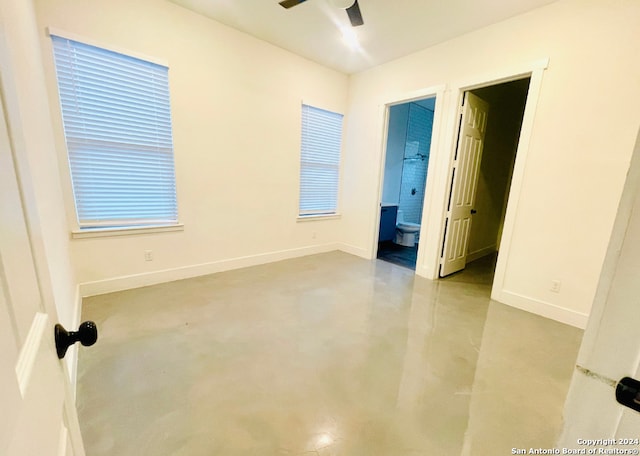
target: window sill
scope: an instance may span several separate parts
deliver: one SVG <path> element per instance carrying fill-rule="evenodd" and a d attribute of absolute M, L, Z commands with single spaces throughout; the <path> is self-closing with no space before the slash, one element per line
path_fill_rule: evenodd
<path fill-rule="evenodd" d="M 71 234 L 72 239 L 108 237 L 147 234 L 167 232 L 178 231 L 184 231 L 184 224 L 174 224 L 176 225 L 158 226 L 126 227 L 120 228 L 100 228 L 80 230 L 74 230 Z"/>
<path fill-rule="evenodd" d="M 323 214 L 316 215 L 298 216 L 297 218 L 297 222 L 315 221 L 326 220 L 340 219 L 341 218 L 341 214 L 335 213 L 337 214 L 329 214 L 321 215 Z"/>

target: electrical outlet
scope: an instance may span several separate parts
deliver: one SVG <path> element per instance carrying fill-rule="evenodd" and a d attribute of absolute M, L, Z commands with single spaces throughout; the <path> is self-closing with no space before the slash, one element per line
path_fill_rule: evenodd
<path fill-rule="evenodd" d="M 312 239 L 316 239 L 317 235 L 318 234 L 314 231 L 313 233 L 312 231 Z"/>
<path fill-rule="evenodd" d="M 145 250 L 144 253 L 144 257 L 145 261 L 153 261 L 153 251 L 151 250 Z"/>
<path fill-rule="evenodd" d="M 560 291 L 561 285 L 561 281 L 559 280 L 552 280 L 550 289 L 552 292 L 559 293 Z"/>

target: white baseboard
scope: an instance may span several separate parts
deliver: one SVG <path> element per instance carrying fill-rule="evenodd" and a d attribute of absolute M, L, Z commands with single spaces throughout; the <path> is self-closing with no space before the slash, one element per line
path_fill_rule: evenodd
<path fill-rule="evenodd" d="M 85 297 L 126 290 L 205 275 L 269 263 L 299 257 L 338 250 L 343 250 L 343 244 L 335 243 L 330 243 L 319 245 L 271 252 L 255 255 L 222 260 L 206 263 L 150 272 L 117 277 L 109 279 L 83 283 L 79 284 L 80 296 Z"/>
<path fill-rule="evenodd" d="M 500 291 L 492 294 L 491 298 L 501 303 L 542 316 L 562 323 L 582 329 L 586 328 L 589 315 L 565 308 L 533 298 L 505 290 Z"/>
<path fill-rule="evenodd" d="M 496 244 L 491 245 L 467 254 L 466 262 L 469 263 L 483 257 L 497 252 L 497 248 Z"/>
<path fill-rule="evenodd" d="M 371 254 L 368 250 L 348 244 L 340 243 L 337 248 L 341 251 L 370 260 L 373 259 Z"/>

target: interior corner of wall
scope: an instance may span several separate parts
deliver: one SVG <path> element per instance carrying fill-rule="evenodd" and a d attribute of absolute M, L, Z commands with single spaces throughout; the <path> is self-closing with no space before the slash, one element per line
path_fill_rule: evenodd
<path fill-rule="evenodd" d="M 340 243 L 338 247 L 340 251 L 364 258 L 370 260 L 374 259 L 373 254 L 371 251 L 360 247 L 345 243 Z"/>

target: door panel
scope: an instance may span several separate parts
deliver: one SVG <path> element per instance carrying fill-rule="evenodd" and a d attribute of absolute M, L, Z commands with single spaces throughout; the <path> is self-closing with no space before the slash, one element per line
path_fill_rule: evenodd
<path fill-rule="evenodd" d="M 2 222 L 0 232 L 0 340 L 2 344 L 2 356 L 0 360 L 0 402 L 3 407 L 0 420 L 0 454 L 10 456 L 17 455 L 52 456 L 57 455 L 66 442 L 60 442 L 64 421 L 63 412 L 68 391 L 63 363 L 56 356 L 52 330 L 55 323 L 55 310 L 48 311 L 40 296 L 39 285 L 24 217 L 6 133 L 4 117 L 0 111 L 0 218 Z"/>
<path fill-rule="evenodd" d="M 488 117 L 489 104 L 474 94 L 467 92 L 465 96 L 458 146 L 454 163 L 452 189 L 450 197 L 447 228 L 445 233 L 443 253 L 440 272 L 441 277 L 457 272 L 465 267 L 468 246 L 472 223 L 472 210 L 475 203 L 477 184 Z"/>
<path fill-rule="evenodd" d="M 7 455 L 58 455 L 62 444 L 60 440 L 63 421 L 64 398 L 65 387 L 59 360 L 55 354 L 51 335 L 53 334 L 48 316 L 41 314 L 45 323 L 39 342 L 34 348 L 36 352 L 31 359 L 26 360 L 32 364 L 28 378 L 24 379 L 24 388 L 18 407 L 19 413 L 14 430 L 9 440 Z M 27 346 L 23 348 L 29 351 L 32 347 Z"/>
<path fill-rule="evenodd" d="M 64 366 L 56 356 L 53 338 L 53 321 L 40 298 L 39 286 L 24 216 L 22 212 L 20 196 L 3 115 L 0 110 L 0 218 L 2 222 L 0 232 L 0 327 L 2 346 L 2 355 L 0 367 L 0 402 L 3 406 L 0 421 L 0 454 L 11 456 L 16 455 L 53 456 L 58 454 L 62 445 L 60 441 L 66 388 Z"/>
<path fill-rule="evenodd" d="M 0 128 L 0 341 L 2 348 L 0 352 L 0 402 L 2 409 L 0 416 L 0 454 L 8 456 L 56 456 L 62 454 L 84 456 L 72 398 L 64 364 L 56 355 L 53 329 L 57 319 L 53 299 L 43 298 L 41 277 L 48 277 L 47 271 L 38 269 L 34 260 L 31 238 L 38 235 L 31 231 L 25 214 L 23 192 L 28 178 L 19 179 L 14 160 L 14 148 L 10 138 L 19 138 L 21 132 L 16 124 L 10 125 L 5 114 L 8 110 L 4 95 L 11 86 L 12 68 L 0 61 Z M 67 447 L 66 416 L 72 416 L 74 427 L 70 433 L 73 446 Z M 10 119 L 20 122 L 14 111 Z M 0 39 L 2 33 L 0 20 Z"/>
<path fill-rule="evenodd" d="M 20 403 L 17 378 L 13 370 L 3 367 L 5 366 L 15 366 L 18 358 L 18 352 L 16 340 L 6 302 L 3 281 L 0 281 L 0 348 L 0 366 L 3 366 L 0 370 L 0 403 L 5 411 L 17 410 Z M 16 423 L 16 417 L 14 413 L 0 413 L 0 442 L 7 442 L 9 438 L 13 433 Z M 4 447 L 0 445 L 0 453 Z"/>
<path fill-rule="evenodd" d="M 24 342 L 32 322 L 33 314 L 40 309 L 40 298 L 38 289 L 27 285 L 31 283 L 37 283 L 26 227 L 22 211 L 22 204 L 12 158 L 10 152 L 10 146 L 4 114 L 0 112 L 0 146 L 3 150 L 0 154 L 0 215 L 2 222 L 0 226 L 0 249 L 3 275 L 8 283 L 17 284 L 4 288 L 4 295 L 7 302 L 6 307 L 8 321 L 13 322 L 16 339 L 16 343 L 20 344 Z M 12 301 L 21 303 L 19 307 L 9 306 Z M 28 286 L 17 286 L 22 282 Z"/>

